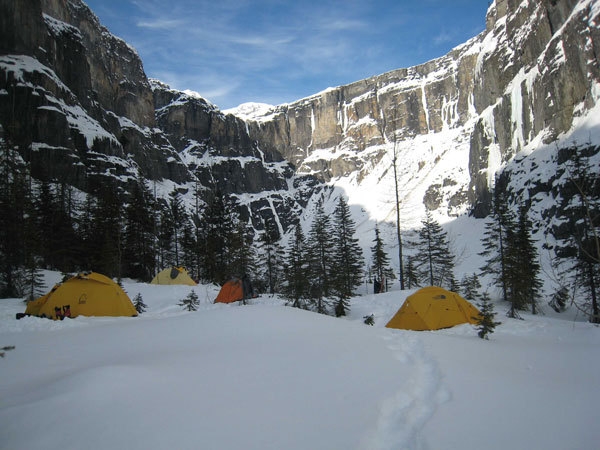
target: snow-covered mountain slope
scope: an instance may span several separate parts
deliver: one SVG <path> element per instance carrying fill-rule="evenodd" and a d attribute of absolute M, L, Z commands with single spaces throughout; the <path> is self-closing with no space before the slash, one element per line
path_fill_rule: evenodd
<path fill-rule="evenodd" d="M 215 189 L 238 200 L 243 219 L 259 231 L 264 219 L 274 219 L 281 233 L 289 232 L 299 219 L 308 227 L 315 203 L 322 198 L 331 212 L 338 194 L 346 195 L 353 210 L 363 248 L 368 253 L 375 223 L 381 223 L 388 245 L 394 243 L 395 193 L 392 162 L 396 156 L 402 229 L 410 236 L 427 210 L 459 236 L 464 214 L 485 218 L 490 206 L 490 191 L 496 177 L 505 167 L 512 204 L 526 203 L 540 232 L 540 240 L 547 239 L 557 212 L 551 208 L 562 183 L 553 173 L 564 173 L 558 153 L 561 147 L 584 143 L 593 150 L 599 142 L 598 121 L 600 32 L 599 28 L 600 0 L 494 1 L 488 9 L 485 31 L 442 57 L 418 66 L 400 69 L 327 90 L 290 104 L 274 106 L 251 104 L 224 113 L 197 94 L 174 91 L 159 81 L 146 79 L 140 57 L 128 44 L 110 34 L 81 0 L 2 3 L 0 35 L 4 44 L 0 63 L 0 136 L 7 146 L 17 149 L 31 165 L 33 177 L 67 183 L 87 192 L 110 179 L 119 183 L 125 191 L 138 175 L 150 180 L 162 197 L 177 188 L 191 207 L 196 191 L 208 199 Z M 458 246 L 474 245 L 475 235 Z M 594 154 L 585 156 L 594 163 Z"/>
<path fill-rule="evenodd" d="M 536 237 L 540 245 L 554 238 L 557 195 L 564 184 L 565 160 L 558 157 L 561 147 L 586 146 L 584 161 L 594 170 L 600 143 L 598 105 L 600 97 L 600 62 L 597 56 L 600 43 L 600 2 L 593 0 L 562 2 L 524 0 L 519 2 L 496 1 L 489 6 L 485 31 L 442 57 L 419 66 L 397 70 L 348 85 L 329 89 L 299 101 L 269 109 L 261 116 L 246 117 L 251 136 L 257 139 L 261 148 L 276 148 L 303 173 L 311 174 L 334 188 L 331 199 L 340 193 L 349 196 L 362 237 L 363 248 L 369 249 L 375 224 L 382 222 L 387 244 L 395 241 L 395 192 L 393 162 L 396 154 L 402 228 L 410 235 L 428 210 L 455 235 L 459 249 L 472 248 L 481 235 L 459 238 L 462 221 L 455 220 L 466 213 L 482 219 L 489 213 L 490 192 L 502 170 L 512 205 L 526 205 L 538 232 Z"/>
<path fill-rule="evenodd" d="M 404 204 L 420 203 L 420 209 L 438 210 L 440 215 L 451 217 L 473 209 L 478 216 L 485 216 L 489 208 L 489 190 L 493 186 L 495 174 L 519 153 L 519 159 L 560 138 L 560 146 L 579 130 L 583 121 L 593 121 L 599 97 L 600 68 L 596 50 L 600 44 L 599 17 L 600 9 L 598 1 L 546 2 L 524 0 L 520 2 L 497 1 L 491 4 L 487 16 L 487 29 L 481 34 L 442 57 L 419 66 L 394 71 L 345 86 L 329 89 L 306 99 L 267 110 L 263 116 L 249 119 L 250 132 L 264 148 L 277 147 L 287 159 L 295 164 L 300 172 L 313 174 L 323 180 L 337 184 L 354 183 L 372 191 L 373 181 L 389 170 L 393 148 L 398 152 L 400 175 L 399 185 Z M 383 200 L 388 189 L 386 185 L 375 198 Z M 390 213 L 388 209 L 374 217 L 379 221 Z"/>

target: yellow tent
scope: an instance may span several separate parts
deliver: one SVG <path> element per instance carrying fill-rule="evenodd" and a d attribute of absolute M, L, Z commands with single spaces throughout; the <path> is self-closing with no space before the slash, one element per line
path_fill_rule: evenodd
<path fill-rule="evenodd" d="M 433 286 L 420 289 L 406 299 L 404 303 L 385 327 L 412 330 L 434 330 L 451 327 L 463 323 L 475 324 L 480 313 L 473 305 L 456 293 L 438 287 Z"/>
<path fill-rule="evenodd" d="M 152 284 L 171 285 L 177 284 L 194 286 L 198 284 L 190 277 L 185 269 L 181 267 L 172 267 L 163 270 L 156 275 L 151 282 Z"/>
<path fill-rule="evenodd" d="M 77 275 L 62 283 L 55 286 L 50 292 L 34 301 L 28 303 L 24 315 L 34 315 L 54 319 L 73 318 L 79 315 L 88 316 L 137 316 L 137 312 L 130 299 L 120 286 L 108 277 L 92 272 Z"/>

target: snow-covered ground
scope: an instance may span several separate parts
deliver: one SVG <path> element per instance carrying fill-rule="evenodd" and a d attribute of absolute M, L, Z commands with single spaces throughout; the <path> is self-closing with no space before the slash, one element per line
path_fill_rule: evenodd
<path fill-rule="evenodd" d="M 504 318 L 502 305 L 497 305 L 498 319 L 503 322 L 487 342 L 478 338 L 472 325 L 434 332 L 411 332 L 383 328 L 410 292 L 364 295 L 353 299 L 351 315 L 343 320 L 286 307 L 277 298 L 261 297 L 248 306 L 211 304 L 218 291 L 214 286 L 160 286 L 125 281 L 124 287 L 132 298 L 140 292 L 149 310 L 137 318 L 79 318 L 57 322 L 36 318 L 13 319 L 25 307 L 20 299 L 0 299 L 0 347 L 15 345 L 0 362 L 0 448 L 8 450 L 99 449 L 325 449 L 557 449 L 596 449 L 600 440 L 597 424 L 600 328 L 565 316 L 527 316 L 521 321 Z M 202 304 L 197 312 L 186 312 L 177 305 L 194 288 Z M 374 314 L 375 326 L 364 325 L 362 316 Z"/>

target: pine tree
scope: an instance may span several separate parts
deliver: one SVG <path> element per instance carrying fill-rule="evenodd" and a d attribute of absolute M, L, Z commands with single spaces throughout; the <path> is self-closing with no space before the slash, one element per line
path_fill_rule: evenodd
<path fill-rule="evenodd" d="M 189 217 L 184 224 L 181 232 L 180 245 L 180 251 L 181 255 L 180 260 L 181 265 L 187 269 L 192 278 L 199 278 L 196 268 L 198 250 L 197 234 L 193 224 Z"/>
<path fill-rule="evenodd" d="M 510 211 L 505 193 L 496 187 L 493 193 L 493 206 L 490 220 L 485 225 L 484 238 L 483 236 L 482 243 L 484 250 L 478 254 L 484 257 L 486 262 L 480 269 L 482 275 L 491 275 L 493 283 L 501 288 L 502 298 L 505 302 L 510 302 L 510 281 L 509 276 L 510 272 L 509 268 L 512 261 L 512 256 L 509 250 L 511 238 L 515 235 L 515 221 L 514 214 Z M 518 315 L 515 307 L 511 303 L 510 317 L 517 317 Z"/>
<path fill-rule="evenodd" d="M 501 322 L 495 322 L 494 320 L 495 316 L 493 304 L 490 299 L 486 291 L 485 293 L 483 293 L 480 301 L 478 304 L 480 311 L 480 315 L 481 316 L 477 317 L 478 336 L 482 339 L 488 340 L 488 335 L 494 332 L 495 327 L 501 324 Z"/>
<path fill-rule="evenodd" d="M 379 290 L 375 289 L 376 293 L 387 292 L 387 280 L 395 278 L 395 275 L 389 264 L 391 263 L 388 256 L 385 251 L 383 242 L 381 238 L 378 224 L 375 227 L 375 239 L 373 240 L 374 244 L 371 248 L 371 255 L 372 263 L 371 270 L 375 279 L 374 280 L 375 287 L 379 287 Z"/>
<path fill-rule="evenodd" d="M 3 137 L 2 129 L 0 126 L 0 208 L 1 212 L 0 217 L 0 294 L 4 297 L 16 297 L 20 296 L 18 284 L 19 273 L 23 266 L 25 257 L 23 244 L 25 237 L 24 233 L 26 216 L 24 206 L 27 202 L 28 188 L 26 166 L 16 150 L 10 149 Z"/>
<path fill-rule="evenodd" d="M 309 282 L 308 275 L 308 268 L 305 245 L 306 246 L 304 234 L 301 225 L 298 223 L 295 229 L 294 237 L 289 246 L 284 267 L 284 279 L 283 294 L 292 301 L 292 306 L 300 308 L 306 308 L 304 302 L 307 296 L 308 286 Z"/>
<path fill-rule="evenodd" d="M 309 292 L 309 296 L 315 303 L 315 308 L 318 313 L 327 313 L 327 303 L 325 299 L 329 297 L 331 288 L 330 282 L 333 265 L 333 244 L 331 240 L 331 222 L 329 216 L 325 214 L 322 203 L 319 202 L 307 240 L 307 256 L 310 285 Z"/>
<path fill-rule="evenodd" d="M 590 146 L 566 148 L 560 150 L 564 157 L 568 157 L 569 164 L 567 170 L 568 180 L 563 189 L 570 194 L 570 200 L 564 209 L 562 219 L 568 223 L 570 232 L 565 244 L 557 254 L 563 261 L 563 266 L 567 265 L 570 279 L 574 291 L 578 293 L 576 299 L 572 304 L 589 317 L 589 321 L 593 323 L 600 323 L 600 178 L 591 158 L 586 158 L 585 154 L 597 154 L 599 149 Z"/>
<path fill-rule="evenodd" d="M 514 238 L 510 243 L 509 248 L 515 253 L 516 257 L 510 267 L 512 284 L 511 291 L 511 296 L 512 302 L 517 309 L 524 309 L 528 304 L 531 308 L 531 313 L 536 315 L 539 311 L 538 300 L 540 296 L 543 284 L 540 278 L 541 267 L 535 243 L 532 237 L 532 224 L 528 217 L 525 208 L 521 205 L 519 208 L 517 228 Z"/>
<path fill-rule="evenodd" d="M 23 262 L 24 270 L 21 281 L 21 292 L 27 301 L 33 300 L 41 296 L 45 287 L 43 282 L 43 278 L 40 267 L 41 258 L 39 257 L 42 239 L 41 230 L 44 229 L 39 226 L 38 211 L 34 199 L 35 195 L 33 183 L 31 177 L 28 177 L 29 180 L 26 194 L 24 199 L 25 203 L 23 206 L 24 213 L 23 224 Z"/>
<path fill-rule="evenodd" d="M 334 261 L 332 281 L 332 289 L 339 298 L 335 308 L 335 313 L 337 317 L 345 315 L 349 310 L 349 304 L 348 299 L 353 295 L 354 291 L 361 283 L 362 275 L 363 259 L 362 250 L 358 244 L 358 239 L 354 238 L 355 232 L 355 225 L 350 213 L 349 207 L 343 196 L 340 196 L 334 213 L 333 230 L 333 246 Z"/>
<path fill-rule="evenodd" d="M 197 311 L 199 304 L 198 296 L 195 292 L 194 290 L 190 291 L 190 292 L 185 299 L 181 300 L 181 302 L 177 306 L 181 306 L 189 311 Z"/>
<path fill-rule="evenodd" d="M 405 272 L 405 284 L 407 289 L 412 289 L 412 288 L 420 286 L 419 277 L 418 271 L 416 267 L 415 256 L 411 255 L 407 257 L 407 262 Z"/>
<path fill-rule="evenodd" d="M 264 274 L 264 282 L 267 292 L 274 294 L 279 288 L 284 256 L 284 252 L 279 244 L 280 234 L 278 229 L 273 219 L 263 221 L 264 227 L 263 233 L 259 235 L 258 243 L 261 251 L 258 253 L 264 255 L 262 267 Z"/>
<path fill-rule="evenodd" d="M 419 240 L 416 244 L 418 251 L 415 258 L 418 270 L 423 274 L 423 280 L 430 285 L 451 288 L 451 283 L 453 278 L 454 262 L 454 257 L 451 252 L 446 233 L 438 223 L 433 218 L 428 210 L 425 217 L 422 221 L 422 226 L 419 232 Z"/>
<path fill-rule="evenodd" d="M 232 275 L 230 269 L 231 256 L 230 251 L 231 238 L 234 232 L 234 224 L 233 217 L 234 205 L 228 202 L 218 189 L 208 203 L 203 215 L 202 220 L 201 235 L 203 263 L 203 278 L 208 281 L 222 285 Z"/>
<path fill-rule="evenodd" d="M 174 265 L 178 267 L 181 265 L 181 243 L 184 227 L 185 229 L 186 222 L 189 218 L 182 202 L 180 193 L 175 189 L 169 193 L 168 206 L 168 212 L 170 215 L 170 229 L 173 255 L 174 257 Z"/>
<path fill-rule="evenodd" d="M 141 293 L 138 293 L 134 298 L 133 303 L 135 308 L 139 315 L 145 312 L 147 307 L 143 300 Z"/>
<path fill-rule="evenodd" d="M 122 246 L 122 235 L 123 231 L 122 216 L 122 201 L 116 185 L 108 183 L 95 191 L 97 200 L 92 210 L 91 227 L 91 235 L 88 239 L 86 247 L 91 257 L 90 269 L 110 277 L 121 278 Z"/>
<path fill-rule="evenodd" d="M 241 276 L 249 274 L 254 274 L 256 271 L 256 256 L 253 244 L 253 230 L 235 216 L 233 220 L 234 224 L 231 233 L 227 240 L 229 257 L 227 269 L 229 273 Z"/>
<path fill-rule="evenodd" d="M 152 195 L 144 179 L 140 177 L 133 186 L 130 198 L 124 212 L 124 222 L 125 226 L 123 238 L 123 271 L 126 276 L 140 280 L 149 281 L 156 270 L 155 266 L 154 245 L 154 234 L 156 226 L 153 213 L 154 208 Z"/>
<path fill-rule="evenodd" d="M 461 282 L 461 286 L 460 291 L 465 299 L 471 302 L 475 302 L 478 297 L 480 296 L 479 292 L 481 288 L 481 284 L 477 275 L 478 274 L 472 274 L 471 276 L 465 275 Z"/>

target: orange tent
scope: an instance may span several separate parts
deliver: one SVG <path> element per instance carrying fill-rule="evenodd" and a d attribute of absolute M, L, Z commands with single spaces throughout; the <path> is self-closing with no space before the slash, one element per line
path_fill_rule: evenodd
<path fill-rule="evenodd" d="M 231 303 L 237 301 L 243 300 L 244 296 L 243 289 L 243 285 L 241 280 L 237 278 L 232 278 L 223 285 L 217 297 L 214 302 L 215 303 L 221 302 L 222 303 Z"/>

